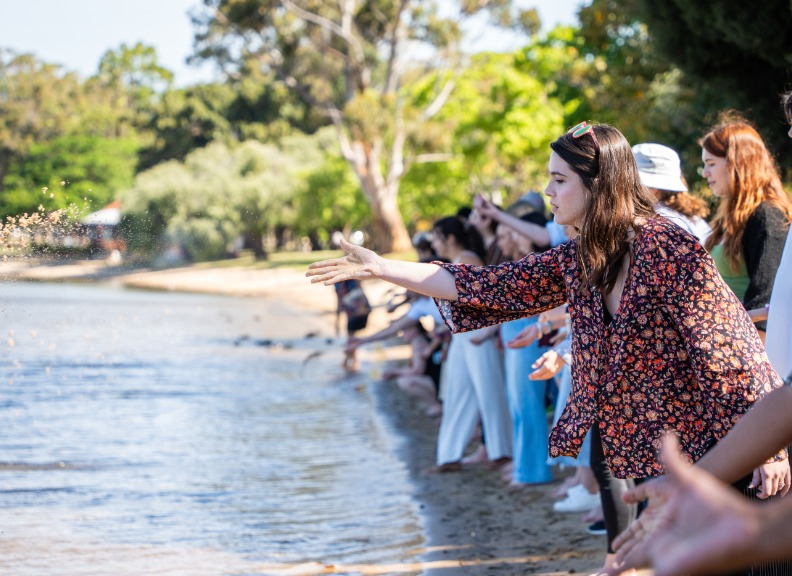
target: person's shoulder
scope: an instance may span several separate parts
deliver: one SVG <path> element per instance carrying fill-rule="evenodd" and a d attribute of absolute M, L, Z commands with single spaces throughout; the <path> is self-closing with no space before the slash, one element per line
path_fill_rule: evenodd
<path fill-rule="evenodd" d="M 685 256 L 693 253 L 706 252 L 698 239 L 692 234 L 661 215 L 656 215 L 646 220 L 641 228 L 639 241 L 644 250 L 657 251 L 670 255 Z"/>
<path fill-rule="evenodd" d="M 771 202 L 764 201 L 760 203 L 749 217 L 746 225 L 769 226 L 779 226 L 786 227 L 787 220 L 783 210 Z"/>

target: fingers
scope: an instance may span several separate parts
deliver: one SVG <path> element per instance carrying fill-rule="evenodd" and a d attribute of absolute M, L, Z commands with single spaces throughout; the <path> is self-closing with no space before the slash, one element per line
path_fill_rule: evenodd
<path fill-rule="evenodd" d="M 752 478 L 748 488 L 761 488 L 762 483 L 762 479 L 760 469 L 756 468 L 753 472 Z"/>
<path fill-rule="evenodd" d="M 528 378 L 531 380 L 544 380 L 548 379 L 553 376 L 550 371 L 543 367 L 529 374 Z"/>
<path fill-rule="evenodd" d="M 651 496 L 651 481 L 637 486 L 622 494 L 622 498 L 624 502 L 629 503 L 636 504 L 645 500 Z"/>
<path fill-rule="evenodd" d="M 617 554 L 615 562 L 618 566 L 620 571 L 645 567 L 649 564 L 648 559 L 642 551 L 646 534 L 643 530 L 642 525 L 640 521 L 636 521 L 616 538 L 612 545 L 613 549 Z"/>
<path fill-rule="evenodd" d="M 311 275 L 311 284 L 322 283 L 326 285 L 331 285 L 341 281 L 346 280 L 351 278 L 350 274 L 336 270 L 322 273 L 317 272 L 316 275 Z"/>
<path fill-rule="evenodd" d="M 783 497 L 789 492 L 790 488 L 790 483 L 792 483 L 792 475 L 788 469 L 784 475 L 783 482 L 780 488 L 779 495 Z"/>
<path fill-rule="evenodd" d="M 507 345 L 510 348 L 520 348 L 529 346 L 535 341 L 535 337 L 532 335 L 527 336 L 518 334 L 515 338 L 508 342 Z"/>

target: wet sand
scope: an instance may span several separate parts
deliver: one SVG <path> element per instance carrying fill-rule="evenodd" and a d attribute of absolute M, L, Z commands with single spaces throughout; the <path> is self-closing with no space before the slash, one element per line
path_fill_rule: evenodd
<path fill-rule="evenodd" d="M 412 567 L 385 568 L 377 573 L 413 572 L 423 569 L 429 576 L 496 574 L 503 576 L 523 574 L 589 574 L 600 566 L 604 556 L 605 538 L 587 534 L 580 514 L 553 513 L 550 494 L 558 481 L 547 485 L 509 489 L 494 470 L 468 469 L 456 473 L 430 474 L 425 471 L 433 465 L 438 421 L 424 415 L 414 401 L 393 384 L 371 378 L 382 363 L 398 361 L 400 351 L 395 347 L 387 352 L 371 350 L 362 354 L 367 389 L 371 390 L 379 410 L 404 438 L 398 451 L 409 469 L 424 518 L 428 547 Z M 309 284 L 302 271 L 285 269 L 265 270 L 189 268 L 150 272 L 108 273 L 100 267 L 88 272 L 88 265 L 73 264 L 59 271 L 59 266 L 31 267 L 6 264 L 0 267 L 0 275 L 13 278 L 53 281 L 78 279 L 84 281 L 93 279 L 116 282 L 129 287 L 276 298 L 326 319 L 329 336 L 335 312 L 335 295 L 332 288 Z M 363 285 L 373 304 L 385 303 L 391 286 L 373 280 Z M 387 324 L 392 317 L 379 307 L 373 311 L 368 332 Z M 329 570 L 338 573 L 342 566 Z"/>

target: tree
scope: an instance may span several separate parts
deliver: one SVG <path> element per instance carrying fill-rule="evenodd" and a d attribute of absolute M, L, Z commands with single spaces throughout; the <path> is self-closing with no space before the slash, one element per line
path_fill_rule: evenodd
<path fill-rule="evenodd" d="M 738 109 L 756 123 L 765 137 L 778 148 L 785 144 L 786 136 L 780 128 L 784 122 L 779 103 L 779 95 L 788 88 L 791 80 L 789 70 L 792 63 L 792 4 L 787 0 L 768 0 L 759 4 L 737 0 L 705 0 L 694 2 L 683 0 L 654 1 L 644 0 L 610 0 L 614 10 L 629 14 L 645 24 L 651 37 L 654 55 L 682 72 L 676 76 L 681 91 L 687 94 L 689 105 L 698 115 L 695 131 L 698 136 L 703 128 L 715 120 L 718 112 L 726 108 Z M 792 159 L 781 158 L 782 163 L 792 164 Z"/>
<path fill-rule="evenodd" d="M 303 174 L 312 170 L 322 162 L 322 156 L 316 137 L 294 135 L 284 139 L 280 146 L 252 141 L 230 145 L 219 142 L 213 142 L 188 154 L 184 161 L 168 161 L 138 174 L 133 187 L 123 193 L 121 197 L 124 214 L 123 226 L 130 250 L 151 254 L 160 253 L 168 243 L 181 245 L 192 260 L 218 259 L 228 255 L 230 245 L 240 238 L 260 257 L 265 257 L 262 241 L 265 235 L 294 221 L 293 198 L 301 185 Z"/>
<path fill-rule="evenodd" d="M 40 62 L 30 55 L 19 55 L 6 51 L 0 51 L 0 191 L 5 189 L 6 176 L 13 162 L 25 157 L 34 143 L 48 140 L 68 132 L 75 122 L 70 112 L 73 108 L 69 100 L 80 90 L 79 82 L 75 76 L 69 74 L 62 76 L 58 74 L 58 67 Z"/>
<path fill-rule="evenodd" d="M 125 120 L 123 104 L 119 103 L 114 91 L 91 81 L 83 82 L 74 74 L 61 72 L 58 67 L 38 61 L 32 56 L 2 52 L 0 56 L 0 191 L 0 214 L 10 215 L 37 210 L 39 206 L 47 210 L 59 209 L 73 203 L 79 209 L 93 209 L 109 200 L 118 189 L 129 185 L 136 161 L 137 139 L 134 128 Z"/>
<path fill-rule="evenodd" d="M 323 2 L 319 0 L 206 0 L 206 10 L 195 15 L 197 57 L 215 59 L 233 75 L 254 64 L 295 92 L 313 108 L 323 112 L 336 129 L 342 155 L 353 170 L 371 208 L 374 245 L 381 250 L 404 250 L 410 247 L 410 239 L 397 205 L 401 179 L 412 164 L 437 158 L 435 149 L 410 149 L 411 134 L 419 133 L 424 122 L 436 115 L 453 90 L 460 58 L 461 21 L 486 10 L 498 25 L 515 27 L 535 26 L 537 19 L 514 13 L 509 0 L 485 1 L 464 0 L 457 4 L 457 18 L 440 18 L 436 3 L 396 0 Z M 438 76 L 430 98 L 422 110 L 409 109 L 403 97 L 406 85 L 440 69 L 448 72 Z M 423 65 L 409 58 L 420 46 L 426 55 Z"/>

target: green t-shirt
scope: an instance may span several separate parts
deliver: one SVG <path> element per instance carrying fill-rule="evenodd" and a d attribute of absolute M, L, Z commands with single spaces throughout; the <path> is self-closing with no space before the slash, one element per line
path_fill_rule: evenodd
<path fill-rule="evenodd" d="M 750 281 L 745 263 L 741 257 L 739 260 L 738 269 L 734 271 L 731 266 L 722 244 L 718 244 L 712 248 L 710 253 L 721 276 L 740 301 L 744 301 L 744 296 Z"/>

